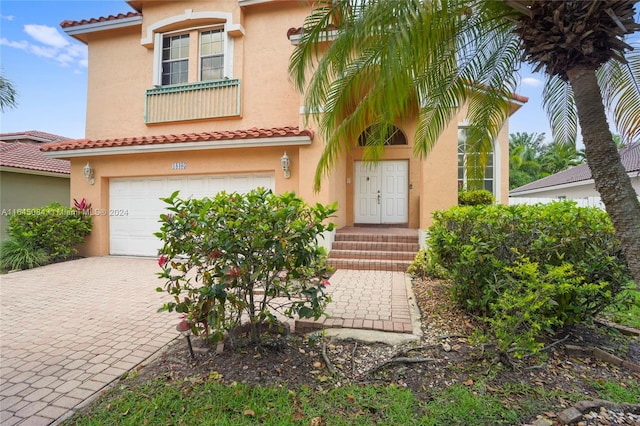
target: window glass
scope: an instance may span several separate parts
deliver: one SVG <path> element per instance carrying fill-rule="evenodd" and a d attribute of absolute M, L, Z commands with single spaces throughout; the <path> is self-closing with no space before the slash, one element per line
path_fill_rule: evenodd
<path fill-rule="evenodd" d="M 471 181 L 470 172 L 477 171 L 478 165 L 476 165 L 479 160 L 479 155 L 468 154 L 466 151 L 466 144 L 467 136 L 465 128 L 458 128 L 458 188 L 471 189 L 478 186 L 491 192 L 494 193 L 494 156 L 493 152 L 487 153 L 487 162 L 484 171 L 484 176 L 483 181 L 478 185 Z M 475 166 L 476 170 L 473 169 Z"/>
<path fill-rule="evenodd" d="M 407 141 L 405 136 L 401 129 L 392 125 L 390 129 L 386 129 L 388 133 L 385 136 L 385 141 L 384 145 L 388 146 L 403 145 L 407 145 Z M 375 125 L 369 127 L 359 136 L 358 141 L 358 146 L 366 146 L 369 138 L 375 137 L 373 135 L 376 130 Z"/>
<path fill-rule="evenodd" d="M 224 77 L 224 33 L 222 29 L 213 30 L 201 32 L 200 37 L 200 77 L 201 81 L 205 81 L 221 79 Z"/>
<path fill-rule="evenodd" d="M 189 34 L 164 37 L 163 41 L 162 60 L 162 85 L 177 84 L 182 84 L 188 82 L 188 69 L 189 47 Z"/>

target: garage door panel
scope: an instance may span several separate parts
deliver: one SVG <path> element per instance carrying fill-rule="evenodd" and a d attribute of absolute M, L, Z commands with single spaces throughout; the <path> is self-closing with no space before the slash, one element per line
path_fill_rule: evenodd
<path fill-rule="evenodd" d="M 110 215 L 110 255 L 156 256 L 162 244 L 153 234 L 159 231 L 160 227 L 159 219 L 161 214 L 166 212 L 167 204 L 159 199 L 168 197 L 176 190 L 180 190 L 179 197 L 184 199 L 212 197 L 223 190 L 230 192 L 246 192 L 258 187 L 274 189 L 274 174 L 253 174 L 249 175 L 199 176 L 169 177 L 137 178 L 127 179 L 123 178 L 111 179 L 110 183 L 109 206 L 111 210 L 124 211 L 125 215 Z"/>

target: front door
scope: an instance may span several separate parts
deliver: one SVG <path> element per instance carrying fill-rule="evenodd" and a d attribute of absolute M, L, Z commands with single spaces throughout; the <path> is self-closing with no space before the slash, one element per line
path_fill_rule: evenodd
<path fill-rule="evenodd" d="M 382 161 L 375 163 L 355 162 L 355 200 L 354 205 L 355 215 L 354 222 L 362 224 L 396 224 L 408 222 L 408 160 Z"/>

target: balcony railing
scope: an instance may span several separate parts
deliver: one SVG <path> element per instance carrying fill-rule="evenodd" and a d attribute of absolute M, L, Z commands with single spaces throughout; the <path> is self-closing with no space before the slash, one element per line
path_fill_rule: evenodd
<path fill-rule="evenodd" d="M 241 104 L 240 95 L 240 79 L 230 79 L 228 80 L 210 81 L 158 87 L 146 90 L 145 115 L 145 124 L 189 120 L 208 119 L 213 118 L 239 116 Z"/>

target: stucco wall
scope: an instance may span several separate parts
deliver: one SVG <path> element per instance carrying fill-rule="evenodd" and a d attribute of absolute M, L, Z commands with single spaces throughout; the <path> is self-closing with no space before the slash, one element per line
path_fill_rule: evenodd
<path fill-rule="evenodd" d="M 143 25 L 88 34 L 89 66 L 86 137 L 93 139 L 205 131 L 246 129 L 254 127 L 277 127 L 297 125 L 299 120 L 299 95 L 289 80 L 288 71 L 289 58 L 293 48 L 286 34 L 289 28 L 301 25 L 308 11 L 298 2 L 285 2 L 247 8 L 240 10 L 237 1 L 215 2 L 150 2 L 144 5 Z M 246 35 L 233 38 L 234 65 L 232 77 L 241 79 L 242 101 L 242 116 L 209 120 L 175 122 L 149 125 L 144 124 L 145 90 L 153 88 L 153 46 L 144 47 L 140 39 L 147 36 L 147 27 L 160 21 L 185 14 L 185 9 L 191 9 L 193 13 L 212 10 L 212 3 L 217 11 L 230 13 L 235 21 L 242 21 Z M 187 21 L 181 26 L 187 28 L 198 24 Z M 197 57 L 192 55 L 189 63 L 196 63 Z"/>
<path fill-rule="evenodd" d="M 7 238 L 8 214 L 15 209 L 35 208 L 45 206 L 53 202 L 57 202 L 65 206 L 69 206 L 70 198 L 70 183 L 68 177 L 54 177 L 4 171 L 0 171 L 0 209 L 1 213 L 0 220 L 0 241 Z"/>

